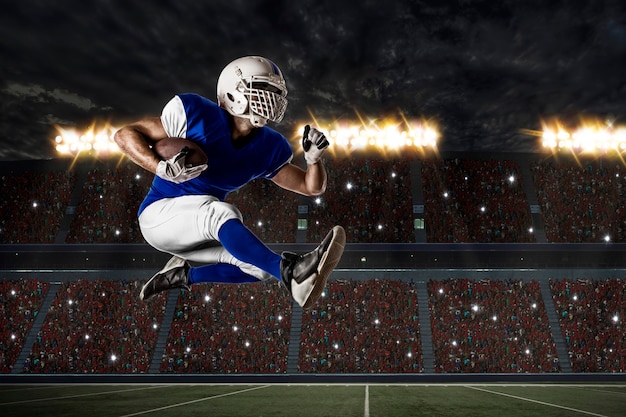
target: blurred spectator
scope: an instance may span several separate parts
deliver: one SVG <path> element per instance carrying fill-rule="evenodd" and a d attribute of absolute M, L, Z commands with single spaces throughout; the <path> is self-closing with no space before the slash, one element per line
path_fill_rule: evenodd
<path fill-rule="evenodd" d="M 302 331 L 299 361 L 299 372 L 328 373 L 416 373 L 423 371 L 416 290 L 413 285 L 402 281 L 371 279 L 367 281 L 338 280 L 329 282 L 323 297 L 313 309 L 303 313 Z"/>
<path fill-rule="evenodd" d="M 227 201 L 235 205 L 242 213 L 244 222 L 262 241 L 270 243 L 292 243 L 296 241 L 296 236 L 298 209 L 298 195 L 287 191 L 264 179 L 257 179 L 248 184 L 241 189 L 232 193 L 227 197 Z"/>
<path fill-rule="evenodd" d="M 67 243 L 144 243 L 137 221 L 137 210 L 151 184 L 153 178 L 151 174 L 132 164 L 123 164 L 116 168 L 95 168 L 88 173 L 84 186 L 80 202 L 76 208 L 73 221 L 66 239 Z"/>
<path fill-rule="evenodd" d="M 311 199 L 309 206 L 307 242 L 316 242 L 324 238 L 327 230 L 337 224 L 341 225 L 345 228 L 348 242 L 357 243 L 406 243 L 415 242 L 413 222 L 413 208 L 410 178 L 410 161 L 401 159 L 385 160 L 351 158 L 327 160 L 326 164 L 328 173 L 328 185 L 326 193 L 320 197 Z"/>
<path fill-rule="evenodd" d="M 624 190 L 626 170 L 622 164 L 612 165 L 605 161 L 591 161 L 578 164 L 563 162 L 556 164 L 552 162 L 533 163 L 531 167 L 540 205 L 547 237 L 550 242 L 596 242 L 613 241 L 622 242 L 626 241 L 626 194 Z"/>
<path fill-rule="evenodd" d="M 0 373 L 10 373 L 21 350 L 40 308 L 44 298 L 49 288 L 49 284 L 35 279 L 21 279 L 17 280 L 0 280 Z"/>
<path fill-rule="evenodd" d="M 75 176 L 73 172 L 59 171 L 49 172 L 28 172 L 4 174 L 0 177 L 0 237 L 0 243 L 53 243 L 66 211 L 75 181 Z"/>
<path fill-rule="evenodd" d="M 116 280 L 103 280 L 93 281 L 82 279 L 76 281 L 63 283 L 59 289 L 25 364 L 24 373 L 144 373 L 148 371 L 154 351 L 159 326 L 162 321 L 166 297 L 163 293 L 150 303 L 141 303 L 137 296 L 138 289 L 136 283 Z"/>
<path fill-rule="evenodd" d="M 160 371 L 167 373 L 286 373 L 291 317 L 291 301 L 279 282 L 273 281 L 246 285 L 206 284 L 202 287 L 194 287 L 193 292 L 183 291 L 179 297 Z"/>
<path fill-rule="evenodd" d="M 626 333 L 623 323 L 626 310 L 626 281 L 621 279 L 592 280 L 581 278 L 576 280 L 563 279 L 558 281 L 550 281 L 555 307 L 560 319 L 561 328 L 567 344 L 573 371 L 578 372 L 626 372 Z"/>
<path fill-rule="evenodd" d="M 455 160 L 431 160 L 422 162 L 423 191 L 425 210 L 424 215 L 427 241 L 432 243 L 461 242 L 499 243 L 504 242 L 534 242 L 535 238 L 531 231 L 532 223 L 530 208 L 519 177 L 519 168 L 516 162 L 505 160 Z"/>
<path fill-rule="evenodd" d="M 441 281 L 430 280 L 428 284 L 433 342 L 433 349 L 435 356 L 435 371 L 439 373 L 503 373 L 558 372 L 560 368 L 545 308 L 542 301 L 540 287 L 537 281 L 526 282 L 510 280 L 505 281 L 489 280 L 449 279 Z"/>

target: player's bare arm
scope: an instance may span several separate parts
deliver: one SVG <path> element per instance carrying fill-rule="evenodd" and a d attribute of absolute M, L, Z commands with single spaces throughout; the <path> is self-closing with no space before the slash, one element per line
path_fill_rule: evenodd
<path fill-rule="evenodd" d="M 287 190 L 308 196 L 316 196 L 325 193 L 327 182 L 327 174 L 324 166 L 321 160 L 314 164 L 308 165 L 306 171 L 296 165 L 290 164 L 285 165 L 277 174 L 273 179 L 274 183 Z"/>
<path fill-rule="evenodd" d="M 323 154 L 330 145 L 324 134 L 319 130 L 314 127 L 307 125 L 304 129 L 302 140 L 302 147 L 307 167 L 306 171 L 294 165 L 289 164 L 282 168 L 279 172 L 273 179 L 275 183 L 285 189 L 299 193 L 308 196 L 315 196 L 323 194 L 326 190 L 327 178 L 327 174 L 321 158 Z"/>
<path fill-rule="evenodd" d="M 114 137 L 115 141 L 120 148 L 133 162 L 154 174 L 160 161 L 150 147 L 156 141 L 166 138 L 167 134 L 164 129 L 161 121 L 159 117 L 153 117 L 144 119 L 126 126 L 117 131 Z"/>

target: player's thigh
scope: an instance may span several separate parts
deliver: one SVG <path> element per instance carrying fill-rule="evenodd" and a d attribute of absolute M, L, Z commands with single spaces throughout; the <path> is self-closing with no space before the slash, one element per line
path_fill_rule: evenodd
<path fill-rule="evenodd" d="M 234 218 L 241 218 L 241 214 L 234 206 L 220 201 L 214 197 L 208 196 L 185 196 L 181 197 L 159 200 L 146 207 L 138 219 L 142 233 L 147 242 L 156 248 L 164 251 L 174 253 L 187 250 L 198 245 L 202 245 L 209 241 L 217 241 L 219 229 L 224 222 Z"/>

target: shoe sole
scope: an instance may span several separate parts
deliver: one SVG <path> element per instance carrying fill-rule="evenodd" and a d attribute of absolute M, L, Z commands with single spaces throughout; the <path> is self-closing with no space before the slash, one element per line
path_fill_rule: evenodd
<path fill-rule="evenodd" d="M 325 287 L 328 278 L 339 262 L 345 249 L 346 237 L 345 230 L 340 226 L 336 226 L 330 231 L 333 233 L 333 237 L 318 266 L 318 274 L 315 280 L 314 286 L 308 298 L 302 307 L 304 309 L 312 307 L 320 297 Z"/>
<path fill-rule="evenodd" d="M 144 298 L 146 288 L 159 276 L 172 269 L 182 266 L 186 261 L 179 257 L 173 256 L 166 264 L 161 270 L 154 275 L 143 285 L 139 295 L 140 300 L 145 301 L 151 298 L 154 294 L 148 298 Z"/>

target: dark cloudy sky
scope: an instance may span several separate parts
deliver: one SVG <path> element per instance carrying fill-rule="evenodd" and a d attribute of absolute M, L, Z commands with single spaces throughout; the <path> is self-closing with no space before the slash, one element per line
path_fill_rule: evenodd
<path fill-rule="evenodd" d="M 242 55 L 260 54 L 273 60 L 282 68 L 288 83 L 290 102 L 285 120 L 277 128 L 289 137 L 296 122 L 309 120 L 307 108 L 321 119 L 356 119 L 355 111 L 374 118 L 403 113 L 408 117 L 434 119 L 443 130 L 442 147 L 451 150 L 533 151 L 538 139 L 518 133 L 520 129 L 539 129 L 541 118 L 559 117 L 572 120 L 579 116 L 608 117 L 626 124 L 626 2 L 622 0 L 396 0 L 303 0 L 159 0 L 120 1 L 114 0 L 22 0 L 3 2 L 0 18 L 0 160 L 55 157 L 50 141 L 56 136 L 54 124 L 85 129 L 93 120 L 110 121 L 117 126 L 148 115 L 158 115 L 163 105 L 176 93 L 194 91 L 214 99 L 217 76 L 225 64 Z"/>

